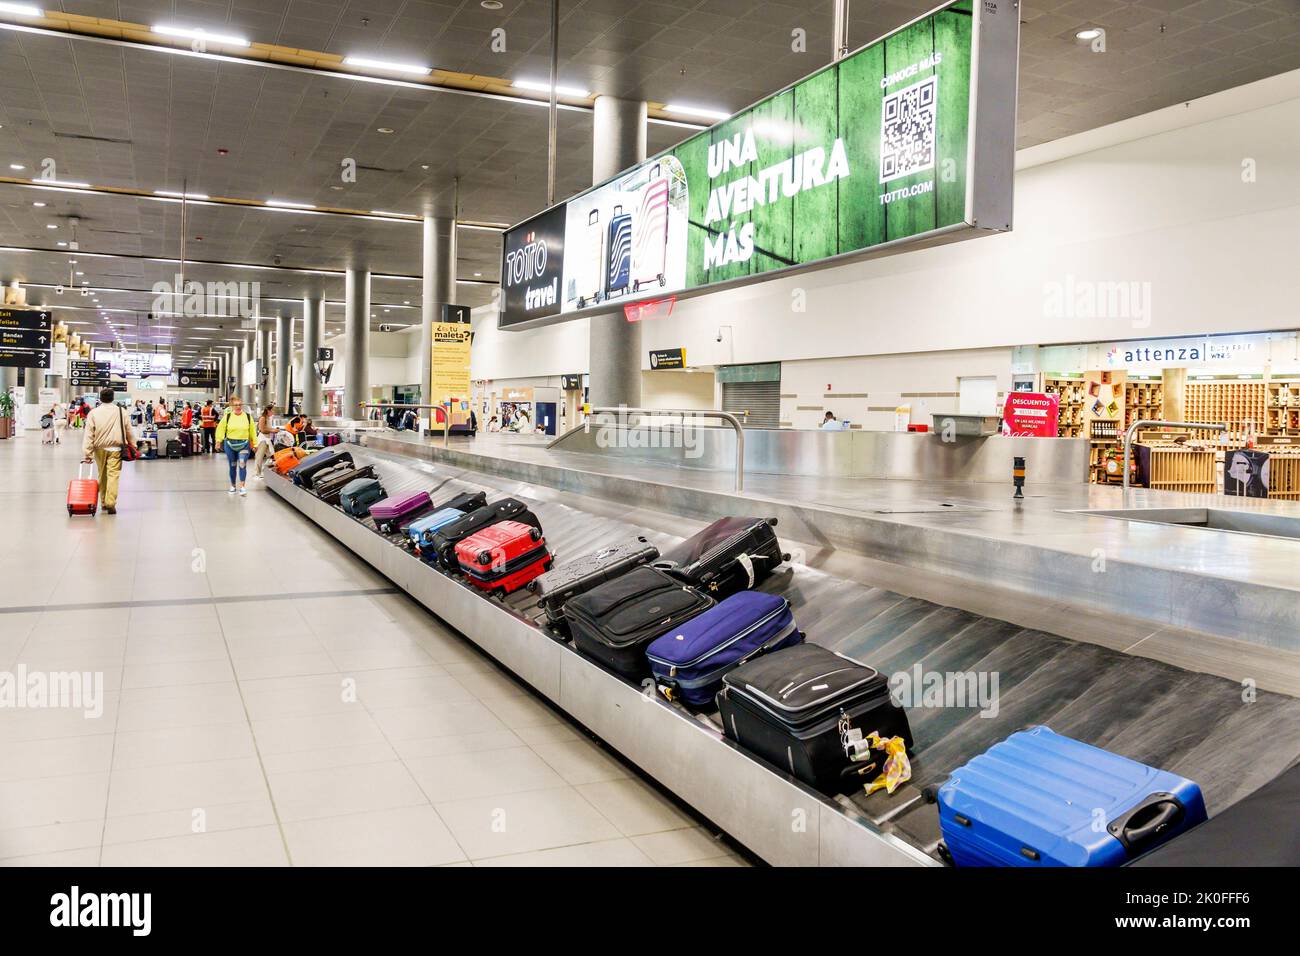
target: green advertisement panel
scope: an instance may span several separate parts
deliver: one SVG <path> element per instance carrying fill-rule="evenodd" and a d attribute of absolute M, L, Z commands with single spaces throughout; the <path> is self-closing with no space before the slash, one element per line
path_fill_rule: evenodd
<path fill-rule="evenodd" d="M 1018 30 L 1014 6 L 1005 0 L 961 0 L 938 9 L 703 132 L 507 232 L 503 327 L 541 324 L 538 320 L 602 311 L 642 298 L 694 293 L 843 258 L 864 255 L 977 226 L 976 192 L 999 192 L 990 209 L 1005 207 L 1005 223 L 987 223 L 982 229 L 1009 229 L 1013 137 L 981 166 L 975 163 L 977 105 L 990 133 L 1000 127 L 1013 131 Z M 1002 61 L 977 65 L 980 37 L 999 39 L 986 54 Z M 529 294 L 534 272 L 547 294 Z"/>

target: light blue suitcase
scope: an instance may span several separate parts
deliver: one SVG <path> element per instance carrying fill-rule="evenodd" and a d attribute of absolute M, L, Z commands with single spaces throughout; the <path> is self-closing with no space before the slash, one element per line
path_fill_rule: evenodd
<path fill-rule="evenodd" d="M 464 512 L 455 508 L 443 508 L 425 517 L 418 519 L 407 526 L 408 540 L 412 549 L 418 552 L 422 545 L 432 544 L 433 536 L 438 530 L 463 516 Z"/>
<path fill-rule="evenodd" d="M 1064 736 L 1041 726 L 1014 734 L 955 770 L 938 792 L 941 830 L 948 853 L 957 866 L 1118 866 L 1166 842 L 1207 819 L 1201 788 L 1190 780 Z"/>

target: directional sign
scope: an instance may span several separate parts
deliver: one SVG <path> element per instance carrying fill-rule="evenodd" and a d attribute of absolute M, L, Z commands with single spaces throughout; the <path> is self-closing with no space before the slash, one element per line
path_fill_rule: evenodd
<path fill-rule="evenodd" d="M 18 328 L 0 328 L 0 348 L 16 348 L 48 351 L 51 347 L 52 332 L 45 330 Z"/>
<path fill-rule="evenodd" d="M 23 351 L 8 349 L 0 349 L 0 367 L 47 369 L 50 364 L 50 353 L 46 351 Z"/>
<path fill-rule="evenodd" d="M 203 367 L 190 367 L 188 368 L 178 368 L 177 373 L 177 379 L 179 387 L 208 388 L 217 388 L 219 378 L 215 369 Z"/>
<path fill-rule="evenodd" d="M 52 328 L 52 317 L 49 311 L 0 308 L 0 329 L 33 329 L 50 332 Z"/>

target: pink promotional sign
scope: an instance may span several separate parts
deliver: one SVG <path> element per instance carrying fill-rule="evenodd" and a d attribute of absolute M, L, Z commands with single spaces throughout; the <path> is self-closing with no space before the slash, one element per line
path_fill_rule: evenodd
<path fill-rule="evenodd" d="M 1052 394 L 1012 391 L 1007 397 L 1003 412 L 1002 435 L 1044 437 L 1058 437 L 1059 396 Z"/>

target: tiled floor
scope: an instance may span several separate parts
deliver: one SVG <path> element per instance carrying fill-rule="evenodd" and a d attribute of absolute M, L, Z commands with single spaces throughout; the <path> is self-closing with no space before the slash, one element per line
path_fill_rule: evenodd
<path fill-rule="evenodd" d="M 73 708 L 0 708 L 0 863 L 7 865 L 737 865 L 745 863 L 733 850 L 457 636 L 254 482 L 246 500 L 227 495 L 224 467 L 213 458 L 128 465 L 118 516 L 68 518 L 63 505 L 66 481 L 76 470 L 74 446 L 44 447 L 30 435 L 0 443 L 0 505 L 6 520 L 0 543 L 0 673 L 90 672 L 103 675 L 98 717 Z"/>

